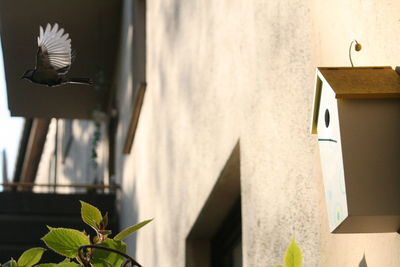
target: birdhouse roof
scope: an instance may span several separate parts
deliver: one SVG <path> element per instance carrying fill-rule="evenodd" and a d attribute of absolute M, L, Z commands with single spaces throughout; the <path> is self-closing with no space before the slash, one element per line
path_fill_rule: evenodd
<path fill-rule="evenodd" d="M 325 67 L 317 68 L 319 78 L 327 82 L 336 94 L 336 98 L 400 98 L 400 75 L 390 67 L 341 67 L 335 68 Z"/>
<path fill-rule="evenodd" d="M 314 98 L 311 133 L 316 134 L 317 132 L 317 124 L 322 84 L 325 83 L 329 85 L 335 93 L 335 97 L 338 99 L 367 99 L 390 98 L 400 98 L 400 75 L 390 67 L 321 67 L 317 68 L 316 81 L 314 93 Z"/>

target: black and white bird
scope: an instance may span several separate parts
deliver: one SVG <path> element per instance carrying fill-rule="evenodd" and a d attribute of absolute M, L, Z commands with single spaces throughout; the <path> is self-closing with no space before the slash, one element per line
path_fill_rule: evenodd
<path fill-rule="evenodd" d="M 73 59 L 71 48 L 71 40 L 68 33 L 64 33 L 64 29 L 58 27 L 60 26 L 56 23 L 52 26 L 48 23 L 45 30 L 40 25 L 40 33 L 38 39 L 38 49 L 36 59 L 36 65 L 35 69 L 30 69 L 26 71 L 22 77 L 32 82 L 49 86 L 57 86 L 70 83 L 91 85 L 92 81 L 88 78 L 71 78 L 66 76 L 71 66 Z"/>

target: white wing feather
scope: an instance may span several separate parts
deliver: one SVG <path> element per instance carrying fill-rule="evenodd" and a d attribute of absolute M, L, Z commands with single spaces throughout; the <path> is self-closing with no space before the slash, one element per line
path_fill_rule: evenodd
<path fill-rule="evenodd" d="M 38 46 L 41 47 L 42 51 L 45 52 L 47 51 L 50 63 L 56 70 L 67 67 L 67 66 L 71 65 L 71 41 L 67 33 L 64 34 L 64 29 L 59 27 L 56 22 L 52 28 L 50 24 L 47 24 L 45 31 L 40 25 L 40 31 L 38 39 Z"/>

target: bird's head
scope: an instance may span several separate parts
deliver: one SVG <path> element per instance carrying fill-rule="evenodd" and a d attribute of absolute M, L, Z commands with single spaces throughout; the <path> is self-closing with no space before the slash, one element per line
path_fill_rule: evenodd
<path fill-rule="evenodd" d="M 33 75 L 35 71 L 36 70 L 30 69 L 26 71 L 21 78 L 21 79 L 25 79 L 32 80 Z"/>

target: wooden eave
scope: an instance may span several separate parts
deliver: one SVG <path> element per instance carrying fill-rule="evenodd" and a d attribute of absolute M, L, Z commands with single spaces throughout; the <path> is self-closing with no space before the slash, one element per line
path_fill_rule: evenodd
<path fill-rule="evenodd" d="M 400 75 L 388 65 L 383 67 L 319 67 L 317 70 L 335 92 L 337 98 L 351 98 L 349 99 L 359 98 L 363 99 L 370 98 L 400 98 Z"/>

